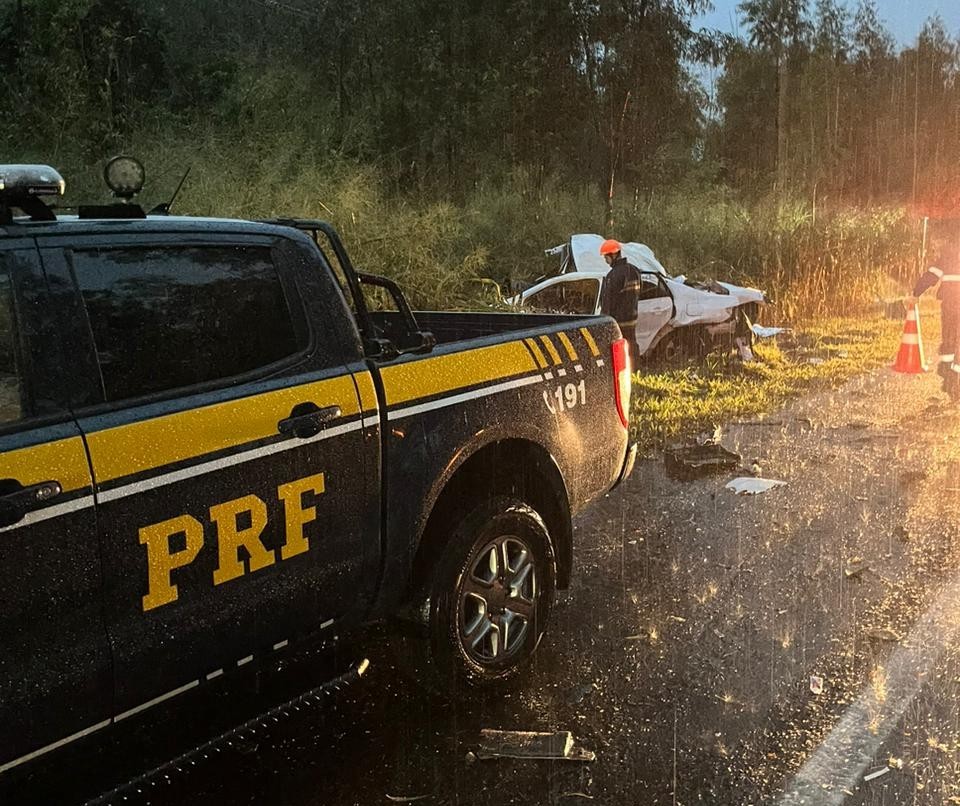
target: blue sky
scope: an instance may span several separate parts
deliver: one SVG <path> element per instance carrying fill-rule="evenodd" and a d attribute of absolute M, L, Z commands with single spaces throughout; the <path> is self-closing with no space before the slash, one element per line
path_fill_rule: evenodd
<path fill-rule="evenodd" d="M 937 13 L 943 18 L 949 33 L 955 35 L 960 34 L 960 0 L 877 0 L 877 5 L 882 19 L 900 44 L 908 44 L 912 42 L 927 18 Z M 725 32 L 741 32 L 736 9 L 740 0 L 713 0 L 715 11 L 701 18 L 701 26 L 715 28 Z M 855 8 L 858 0 L 847 0 L 846 5 L 851 8 Z"/>

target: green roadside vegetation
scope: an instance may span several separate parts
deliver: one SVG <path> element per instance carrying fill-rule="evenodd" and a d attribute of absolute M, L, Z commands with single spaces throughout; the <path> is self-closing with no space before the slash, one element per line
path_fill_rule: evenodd
<path fill-rule="evenodd" d="M 880 318 L 878 301 L 901 296 L 940 247 L 940 234 L 924 218 L 951 217 L 959 210 L 960 48 L 939 17 L 919 21 L 916 40 L 901 46 L 885 28 L 873 0 L 737 3 L 742 36 L 699 29 L 700 0 L 545 4 L 540 0 L 493 3 L 272 0 L 208 3 L 191 0 L 21 0 L 0 5 L 0 93 L 12 111 L 0 121 L 0 162 L 48 162 L 62 170 L 68 189 L 62 207 L 103 200 L 102 164 L 121 151 L 141 157 L 149 180 L 139 200 L 146 208 L 168 200 L 189 168 L 174 213 L 253 218 L 297 216 L 328 219 L 338 228 L 359 268 L 397 280 L 417 309 L 485 309 L 558 266 L 542 252 L 583 231 L 649 244 L 670 273 L 760 287 L 775 301 L 763 323 L 792 327 L 791 335 L 757 347 L 758 361 L 747 366 L 714 355 L 678 368 L 645 367 L 636 383 L 634 428 L 647 447 L 700 428 L 769 410 L 792 396 L 891 362 L 903 320 Z M 700 80 L 709 66 L 720 77 L 709 85 Z"/>
<path fill-rule="evenodd" d="M 731 356 L 712 355 L 680 366 L 642 368 L 634 377 L 632 412 L 632 430 L 643 451 L 654 450 L 674 440 L 685 438 L 744 417 L 751 417 L 770 412 L 789 399 L 805 393 L 841 385 L 851 378 L 893 363 L 903 328 L 903 321 L 875 314 L 870 316 L 831 318 L 798 327 L 773 339 L 758 342 L 755 349 L 756 361 L 744 364 Z M 925 347 L 929 356 L 939 330 L 939 318 L 935 306 L 922 311 Z"/>

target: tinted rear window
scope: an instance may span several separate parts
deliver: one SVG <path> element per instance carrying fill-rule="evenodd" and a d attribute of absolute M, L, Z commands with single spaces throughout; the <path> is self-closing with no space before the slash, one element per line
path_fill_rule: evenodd
<path fill-rule="evenodd" d="M 76 252 L 74 258 L 77 280 L 85 302 L 100 363 L 106 401 L 115 401 L 200 385 L 267 367 L 299 352 L 305 345 L 298 343 L 286 298 L 269 248 L 243 246 L 102 249 Z"/>

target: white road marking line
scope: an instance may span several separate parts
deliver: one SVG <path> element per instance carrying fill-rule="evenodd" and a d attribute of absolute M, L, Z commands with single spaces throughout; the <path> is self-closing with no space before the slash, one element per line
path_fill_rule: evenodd
<path fill-rule="evenodd" d="M 141 712 L 155 705 L 179 695 L 199 685 L 199 680 L 193 680 L 188 683 L 180 687 L 139 705 L 114 717 L 114 721 L 117 722 L 128 717 Z"/>
<path fill-rule="evenodd" d="M 406 407 L 389 412 L 387 416 L 388 421 L 395 420 L 477 399 L 541 382 L 543 377 L 536 375 L 456 395 L 423 404 Z"/>
<path fill-rule="evenodd" d="M 582 365 L 577 364 L 574 368 L 577 373 L 581 373 L 584 371 Z"/>
<path fill-rule="evenodd" d="M 602 359 L 598 359 L 597 358 L 596 363 L 598 367 L 602 367 L 605 365 L 605 361 Z"/>
<path fill-rule="evenodd" d="M 205 675 L 205 679 L 209 681 L 221 676 L 224 674 L 224 670 L 221 668 Z"/>
<path fill-rule="evenodd" d="M 331 619 L 324 622 L 320 625 L 320 629 L 325 629 L 334 624 L 334 619 Z"/>
<path fill-rule="evenodd" d="M 551 380 L 555 377 L 554 376 L 552 372 L 547 372 L 544 376 L 546 380 Z"/>
<path fill-rule="evenodd" d="M 288 640 L 283 640 L 273 645 L 273 650 L 279 650 L 287 646 L 289 642 Z"/>
<path fill-rule="evenodd" d="M 249 663 L 253 660 L 254 655 L 249 655 L 241 659 L 236 662 L 237 667 L 240 667 Z"/>
<path fill-rule="evenodd" d="M 859 697 L 843 714 L 832 731 L 807 760 L 779 801 L 781 805 L 800 803 L 816 803 L 825 806 L 840 806 L 844 801 L 843 789 L 854 789 L 884 742 L 896 727 L 944 652 L 960 635 L 960 574 L 942 588 L 935 602 L 917 622 L 886 663 L 886 691 L 879 695 L 869 683 Z M 831 786 L 829 793 L 823 786 Z"/>
<path fill-rule="evenodd" d="M 0 533 L 14 530 L 47 520 L 82 510 L 94 506 L 94 497 L 91 495 L 78 498 L 74 500 L 30 512 L 22 519 L 14 524 L 0 528 Z"/>
<path fill-rule="evenodd" d="M 561 368 L 557 370 L 559 377 L 565 377 L 567 374 L 566 370 L 562 368 Z"/>
<path fill-rule="evenodd" d="M 19 765 L 25 763 L 65 745 L 89 735 L 111 724 L 111 720 L 107 719 L 62 739 L 40 748 L 28 754 L 4 764 L 0 768 L 0 774 Z"/>

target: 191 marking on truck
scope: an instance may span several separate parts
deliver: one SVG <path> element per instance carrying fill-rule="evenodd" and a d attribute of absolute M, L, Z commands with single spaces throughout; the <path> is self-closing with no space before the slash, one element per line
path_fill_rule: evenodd
<path fill-rule="evenodd" d="M 581 380 L 578 384 L 570 383 L 557 386 L 552 394 L 547 391 L 543 391 L 543 399 L 549 411 L 553 414 L 561 413 L 576 407 L 586 405 L 586 388 L 585 381 Z"/>

